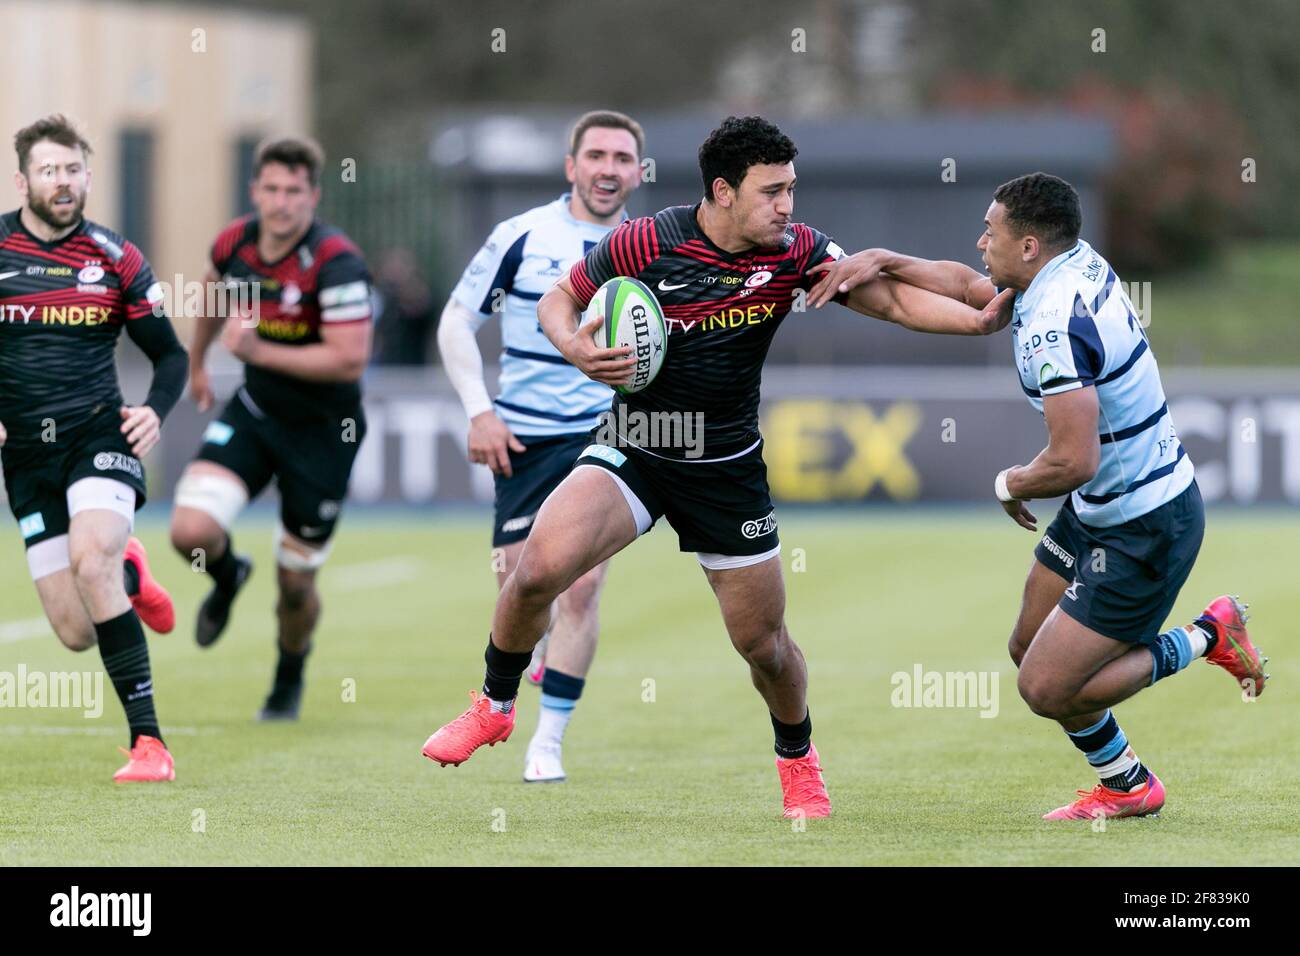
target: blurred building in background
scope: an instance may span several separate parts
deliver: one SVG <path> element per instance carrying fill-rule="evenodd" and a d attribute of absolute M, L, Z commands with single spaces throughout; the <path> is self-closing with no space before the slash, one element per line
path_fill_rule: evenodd
<path fill-rule="evenodd" d="M 254 144 L 270 132 L 307 132 L 313 127 L 313 32 L 302 18 L 247 10 L 119 2 L 112 0 L 5 0 L 1 4 L 6 87 L 0 102 L 0 127 L 9 145 L 15 131 L 47 113 L 64 113 L 78 123 L 94 149 L 92 191 L 85 213 L 127 236 L 145 252 L 160 279 L 201 278 L 215 232 L 245 207 L 249 167 Z M 18 205 L 17 195 L 11 194 L 5 209 Z"/>

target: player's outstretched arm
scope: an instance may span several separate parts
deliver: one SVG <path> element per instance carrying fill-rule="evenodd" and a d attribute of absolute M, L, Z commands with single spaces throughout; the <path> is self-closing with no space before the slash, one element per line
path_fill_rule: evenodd
<path fill-rule="evenodd" d="M 964 303 L 978 309 L 984 309 L 997 294 L 990 280 L 970 267 L 956 261 L 930 260 L 908 256 L 890 250 L 870 249 L 834 261 L 822 263 L 808 270 L 808 274 L 820 276 L 810 293 L 809 302 L 817 308 L 883 275 Z"/>
<path fill-rule="evenodd" d="M 1043 409 L 1049 433 L 1049 444 L 1027 465 L 1008 468 L 999 475 L 995 487 L 1004 509 L 1020 526 L 1036 531 L 1036 519 L 1024 506 L 1025 500 L 1054 497 L 1072 492 L 1093 478 L 1100 464 L 1100 445 L 1098 429 L 1099 405 L 1095 387 L 1089 385 L 1043 397 Z"/>
<path fill-rule="evenodd" d="M 544 333 L 564 358 L 590 378 L 610 386 L 625 385 L 632 380 L 636 361 L 630 348 L 609 349 L 598 346 L 595 337 L 603 326 L 603 318 L 597 317 L 580 326 L 581 306 L 568 279 L 565 275 L 538 302 L 538 319 Z"/>
<path fill-rule="evenodd" d="M 1003 329 L 1011 320 L 1014 292 L 1008 289 L 992 299 L 980 310 L 955 299 L 889 278 L 879 277 L 850 289 L 843 304 L 860 313 L 892 322 L 915 331 L 943 334 L 968 335 L 986 335 Z"/>
<path fill-rule="evenodd" d="M 467 308 L 453 298 L 449 298 L 440 318 L 437 334 L 437 341 L 444 368 L 461 401 L 470 424 L 467 442 L 469 460 L 473 463 L 487 464 L 493 473 L 511 477 L 510 452 L 521 453 L 527 449 L 495 413 L 484 379 L 482 357 L 475 335 L 488 317 Z"/>

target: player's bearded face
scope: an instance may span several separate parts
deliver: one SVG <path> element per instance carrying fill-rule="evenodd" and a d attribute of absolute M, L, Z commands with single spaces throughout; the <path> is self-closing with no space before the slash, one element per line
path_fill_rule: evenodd
<path fill-rule="evenodd" d="M 309 172 L 306 166 L 289 167 L 280 163 L 270 162 L 262 167 L 252 185 L 252 201 L 257 211 L 262 230 L 278 238 L 288 238 L 306 230 L 312 221 L 320 195 L 319 188 L 311 185 Z"/>
<path fill-rule="evenodd" d="M 79 222 L 82 216 L 89 188 L 89 173 L 82 150 L 48 142 L 41 142 L 34 145 L 28 160 L 26 178 L 28 207 L 35 216 L 52 228 L 59 230 Z"/>
<path fill-rule="evenodd" d="M 576 153 L 566 159 L 566 171 L 580 202 L 592 217 L 603 219 L 617 215 L 626 203 L 629 195 L 640 184 L 640 169 L 636 139 L 629 131 L 616 128 L 593 127 L 584 132 Z"/>
<path fill-rule="evenodd" d="M 793 217 L 795 176 L 793 163 L 781 165 L 767 164 L 750 166 L 737 191 L 733 211 L 741 233 L 746 240 L 760 247 L 779 246 Z"/>

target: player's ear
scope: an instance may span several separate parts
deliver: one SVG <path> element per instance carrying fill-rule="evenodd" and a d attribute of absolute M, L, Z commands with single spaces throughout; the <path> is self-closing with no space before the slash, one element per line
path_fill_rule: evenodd
<path fill-rule="evenodd" d="M 734 199 L 734 192 L 731 186 L 724 178 L 719 176 L 715 178 L 711 186 L 712 192 L 712 200 L 717 204 L 725 208 L 729 208 Z"/>
<path fill-rule="evenodd" d="M 573 154 L 566 154 L 564 162 L 565 176 L 568 183 L 572 184 L 576 183 L 576 163 Z"/>
<path fill-rule="evenodd" d="M 14 176 L 14 181 L 15 187 L 18 193 L 25 198 L 28 193 L 28 183 L 27 178 L 22 171 L 15 171 Z"/>
<path fill-rule="evenodd" d="M 1022 240 L 1022 259 L 1026 262 L 1032 262 L 1037 258 L 1041 247 L 1037 237 L 1030 235 L 1026 235 Z"/>

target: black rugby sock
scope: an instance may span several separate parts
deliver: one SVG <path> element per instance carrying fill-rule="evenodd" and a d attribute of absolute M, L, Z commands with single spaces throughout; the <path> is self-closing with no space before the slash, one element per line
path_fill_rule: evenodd
<path fill-rule="evenodd" d="M 153 688 L 146 637 L 135 611 L 129 610 L 121 615 L 94 626 L 104 667 L 124 708 L 130 730 L 130 743 L 133 748 L 138 737 L 143 734 L 162 740 L 153 700 Z"/>
<path fill-rule="evenodd" d="M 811 725 L 810 713 L 806 713 L 805 717 L 801 723 L 792 725 L 781 722 L 774 715 L 770 715 L 775 734 L 775 751 L 778 756 L 787 759 L 802 758 L 809 753 L 811 746 Z"/>
<path fill-rule="evenodd" d="M 531 660 L 531 651 L 514 653 L 501 650 L 494 644 L 490 636 L 485 655 L 486 670 L 483 691 L 486 696 L 495 702 L 506 703 L 511 702 L 517 695 L 521 677 Z"/>
<path fill-rule="evenodd" d="M 235 557 L 233 547 L 233 540 L 227 535 L 223 554 L 218 558 L 209 558 L 206 565 L 207 572 L 213 579 L 218 589 L 227 594 L 233 593 L 236 588 L 238 572 L 238 563 Z"/>
<path fill-rule="evenodd" d="M 137 597 L 140 591 L 140 581 L 138 569 L 132 561 L 128 560 L 124 560 L 123 564 L 124 572 L 124 583 L 126 594 L 130 597 Z"/>

